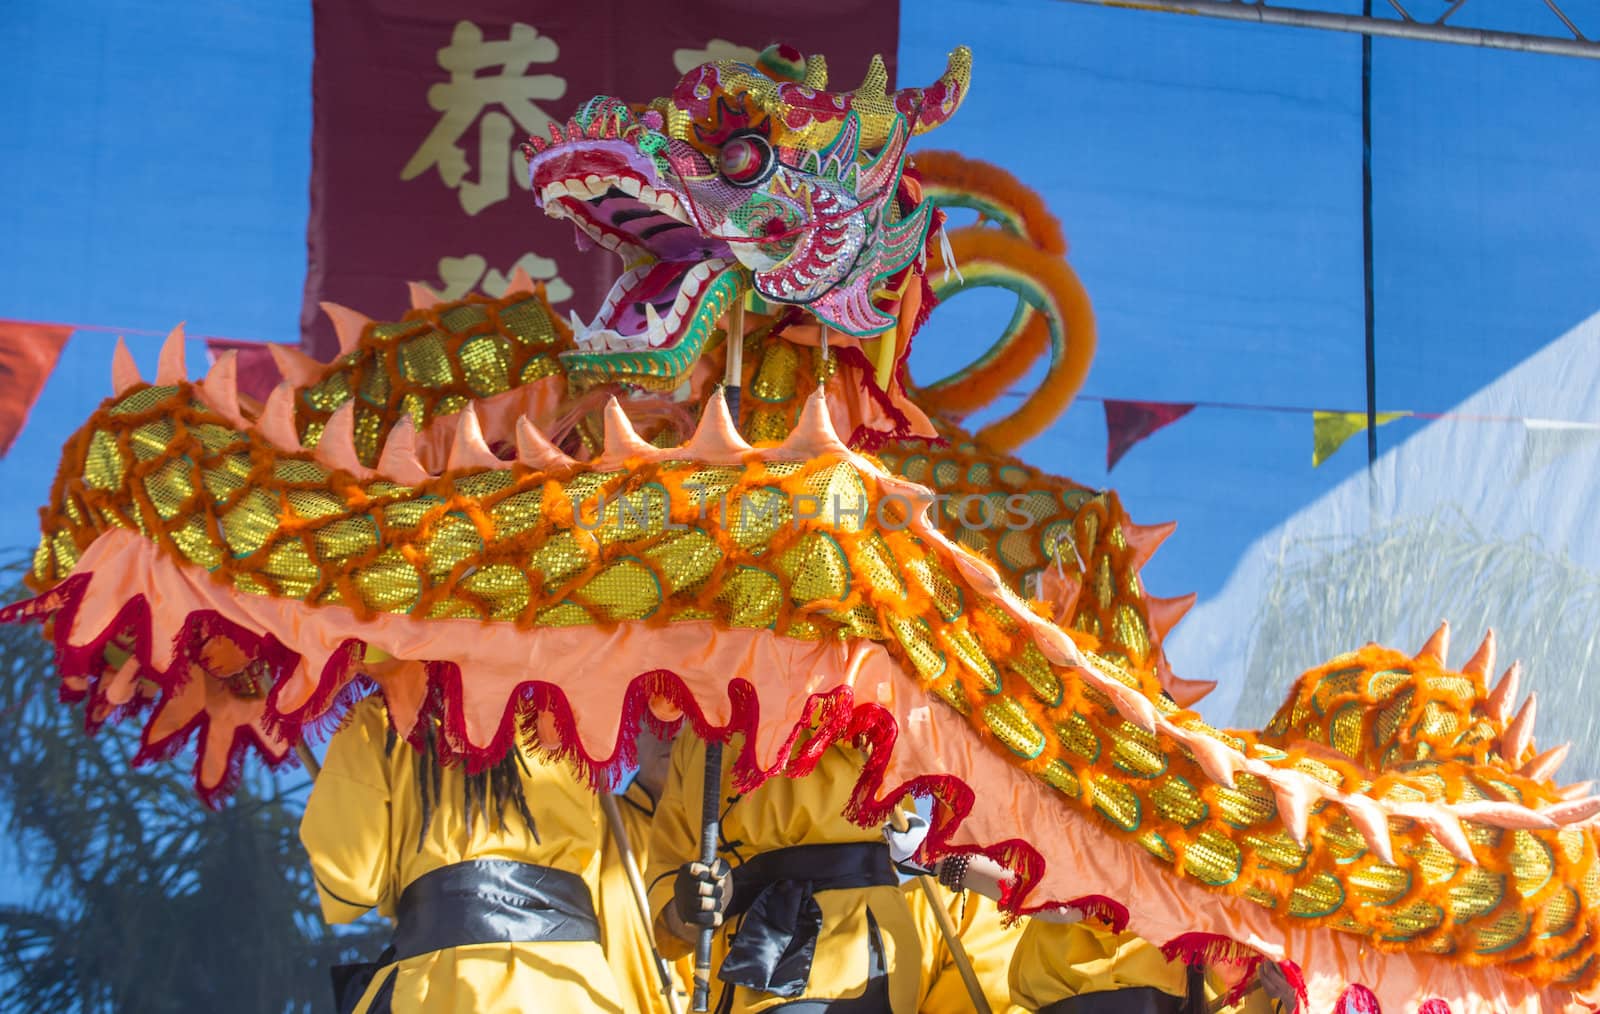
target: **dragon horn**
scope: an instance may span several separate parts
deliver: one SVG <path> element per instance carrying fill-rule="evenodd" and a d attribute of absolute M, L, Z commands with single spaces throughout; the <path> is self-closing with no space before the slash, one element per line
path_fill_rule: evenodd
<path fill-rule="evenodd" d="M 962 45 L 948 55 L 946 71 L 935 84 L 927 88 L 904 89 L 894 92 L 890 97 L 896 110 L 906 115 L 911 124 L 913 134 L 925 133 L 943 124 L 957 111 L 970 86 L 972 59 L 970 49 Z M 863 144 L 869 144 L 864 137 Z"/>

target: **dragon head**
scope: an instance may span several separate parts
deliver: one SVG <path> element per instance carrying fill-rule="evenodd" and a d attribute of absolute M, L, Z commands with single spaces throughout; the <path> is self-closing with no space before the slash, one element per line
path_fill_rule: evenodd
<path fill-rule="evenodd" d="M 687 378 L 722 316 L 740 299 L 759 310 L 799 306 L 842 335 L 866 339 L 895 326 L 894 310 L 924 251 L 934 208 L 903 183 L 907 140 L 948 120 L 967 90 L 971 55 L 964 47 L 952 53 L 946 73 L 932 87 L 888 92 L 883 61 L 875 56 L 863 84 L 852 93 L 828 92 L 824 60 L 775 45 L 752 65 L 726 60 L 691 69 L 667 97 L 639 107 L 603 95 L 587 101 L 567 123 L 524 145 L 533 193 L 548 215 L 572 221 L 582 238 L 614 251 L 623 269 L 589 324 L 572 314 L 577 348 L 563 355 L 569 378 L 580 386 L 612 381 L 655 390 L 674 390 Z"/>

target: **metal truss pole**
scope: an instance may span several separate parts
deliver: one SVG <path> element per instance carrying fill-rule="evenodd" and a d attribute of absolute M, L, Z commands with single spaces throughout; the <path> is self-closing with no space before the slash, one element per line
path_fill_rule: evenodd
<path fill-rule="evenodd" d="M 1439 20 L 1429 23 L 1414 19 L 1394 0 L 1389 0 L 1401 17 L 1396 19 L 1267 6 L 1263 3 L 1240 0 L 1064 0 L 1068 2 L 1114 8 L 1153 11 L 1380 36 L 1474 46 L 1569 57 L 1600 59 L 1600 40 L 1586 39 L 1552 0 L 1544 2 L 1571 33 L 1570 37 L 1538 35 L 1477 29 L 1445 23 L 1467 0 L 1457 0 Z"/>

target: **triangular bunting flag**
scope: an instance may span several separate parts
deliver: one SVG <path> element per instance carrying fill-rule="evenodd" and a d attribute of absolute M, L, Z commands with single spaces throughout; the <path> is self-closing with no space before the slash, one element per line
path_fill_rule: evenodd
<path fill-rule="evenodd" d="M 1600 441 L 1600 424 L 1539 419 L 1524 419 L 1525 440 L 1523 457 L 1520 463 L 1517 480 L 1522 481 L 1544 467 L 1569 454 Z"/>
<path fill-rule="evenodd" d="M 1336 452 L 1353 436 L 1367 429 L 1367 414 L 1363 412 L 1342 412 L 1315 410 L 1314 415 L 1314 432 L 1313 467 L 1318 467 Z M 1380 426 L 1412 414 L 1406 411 L 1377 413 L 1376 422 Z"/>
<path fill-rule="evenodd" d="M 265 402 L 270 393 L 283 379 L 267 343 L 223 338 L 208 338 L 207 343 L 209 355 L 213 363 L 226 351 L 238 352 L 237 367 L 238 389 L 240 393 L 261 402 Z"/>
<path fill-rule="evenodd" d="M 8 452 L 24 425 L 47 379 L 55 367 L 61 351 L 74 329 L 63 325 L 5 321 L 0 321 L 0 457 Z"/>
<path fill-rule="evenodd" d="M 1137 443 L 1192 411 L 1195 404 L 1113 400 L 1107 399 L 1103 402 L 1107 429 L 1107 473 L 1111 471 L 1122 457 Z"/>

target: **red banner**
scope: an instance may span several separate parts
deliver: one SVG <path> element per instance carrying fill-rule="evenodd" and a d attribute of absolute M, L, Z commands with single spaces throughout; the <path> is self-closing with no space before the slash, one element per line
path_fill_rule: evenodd
<path fill-rule="evenodd" d="M 584 100 L 602 93 L 637 102 L 668 94 L 682 72 L 709 59 L 748 58 L 773 41 L 827 56 L 831 88 L 854 88 L 874 53 L 882 53 L 893 75 L 900 5 L 876 0 L 824 0 L 782 5 L 759 0 L 623 0 L 530 4 L 523 0 L 469 0 L 443 5 L 427 0 L 316 0 L 315 15 L 313 169 L 306 297 L 302 314 L 302 341 L 309 352 L 324 361 L 336 355 L 338 340 L 317 303 L 326 300 L 392 319 L 405 304 L 406 283 L 417 280 L 447 299 L 478 291 L 500 294 L 517 265 L 547 284 L 553 302 L 591 316 L 619 267 L 608 251 L 577 252 L 571 225 L 546 218 L 528 193 L 520 141 L 568 118 Z"/>
<path fill-rule="evenodd" d="M 24 425 L 47 379 L 55 367 L 61 351 L 73 330 L 70 326 L 0 320 L 0 457 L 8 452 Z"/>

